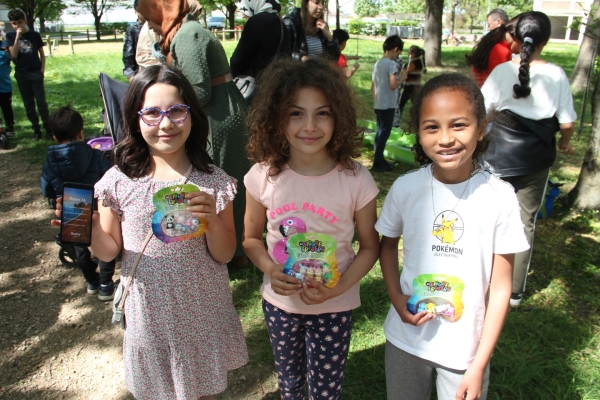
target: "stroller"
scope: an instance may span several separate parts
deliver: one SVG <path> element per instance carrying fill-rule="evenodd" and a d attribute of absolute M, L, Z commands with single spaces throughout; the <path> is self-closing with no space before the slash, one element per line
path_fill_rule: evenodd
<path fill-rule="evenodd" d="M 106 157 L 110 158 L 110 154 L 121 136 L 121 113 L 122 102 L 130 84 L 114 80 L 104 73 L 99 73 L 99 80 L 101 95 L 103 99 L 104 109 L 102 115 L 105 126 L 102 135 L 94 138 L 86 139 L 88 145 L 103 152 Z M 56 243 L 60 246 L 58 255 L 59 259 L 64 266 L 71 267 L 77 267 L 77 260 L 74 246 L 61 244 L 59 234 L 56 234 Z"/>

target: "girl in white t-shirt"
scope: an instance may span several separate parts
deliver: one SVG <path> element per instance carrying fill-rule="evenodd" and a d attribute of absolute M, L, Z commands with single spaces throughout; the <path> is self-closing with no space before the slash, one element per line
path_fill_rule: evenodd
<path fill-rule="evenodd" d="M 486 398 L 489 379 L 489 362 L 506 317 L 511 291 L 511 277 L 514 254 L 527 248 L 516 197 L 510 186 L 476 164 L 489 143 L 485 133 L 487 122 L 483 97 L 475 82 L 461 74 L 444 74 L 429 80 L 418 95 L 412 110 L 412 126 L 417 134 L 416 159 L 423 167 L 397 179 L 386 197 L 376 228 L 382 235 L 380 262 L 391 305 L 384 327 L 387 341 L 385 362 L 388 399 L 428 399 L 435 371 L 438 399 L 482 399 Z M 398 244 L 403 236 L 403 270 L 399 277 Z"/>
<path fill-rule="evenodd" d="M 520 58 L 501 64 L 494 69 L 481 89 L 485 99 L 485 105 L 488 112 L 498 112 L 492 127 L 490 147 L 484 158 L 491 171 L 513 186 L 520 204 L 522 220 L 529 243 L 533 246 L 536 217 L 544 198 L 550 169 L 556 159 L 556 147 L 569 154 L 573 154 L 573 149 L 570 141 L 574 131 L 574 122 L 577 116 L 573 106 L 573 99 L 568 79 L 561 67 L 543 60 L 541 54 L 550 37 L 552 28 L 549 17 L 542 12 L 532 11 L 521 14 L 515 26 L 514 42 L 520 50 Z M 511 303 L 513 307 L 519 306 L 525 289 L 532 248 L 515 255 Z M 561 133 L 557 144 L 556 131 Z"/>
<path fill-rule="evenodd" d="M 264 274 L 262 287 L 263 309 L 274 354 L 281 396 L 287 399 L 305 399 L 307 379 L 311 398 L 340 398 L 352 327 L 352 310 L 360 305 L 359 280 L 373 267 L 379 252 L 378 236 L 375 230 L 377 186 L 367 169 L 352 159 L 360 154 L 362 135 L 357 125 L 352 92 L 342 72 L 326 61 L 310 59 L 303 63 L 284 60 L 274 63 L 263 72 L 250 115 L 250 140 L 247 148 L 250 158 L 256 163 L 244 178 L 247 195 L 243 246 L 249 258 Z M 359 249 L 355 255 L 352 245 L 355 229 L 358 237 Z M 266 220 L 266 249 L 263 237 Z"/>

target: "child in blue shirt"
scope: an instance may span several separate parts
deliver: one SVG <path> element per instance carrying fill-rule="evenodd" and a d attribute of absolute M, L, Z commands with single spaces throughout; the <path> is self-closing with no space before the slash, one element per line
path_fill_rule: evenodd
<path fill-rule="evenodd" d="M 14 115 L 12 107 L 12 91 L 13 93 L 12 81 L 10 75 L 11 72 L 10 57 L 6 49 L 6 43 L 2 42 L 0 45 L 0 108 L 4 117 L 5 131 L 7 136 L 11 137 L 15 135 L 14 126 Z"/>
<path fill-rule="evenodd" d="M 100 180 L 106 171 L 112 167 L 112 163 L 99 150 L 93 149 L 84 141 L 83 132 L 83 117 L 69 105 L 57 110 L 50 115 L 49 122 L 54 134 L 54 139 L 57 144 L 49 147 L 41 178 L 41 188 L 44 196 L 50 198 L 55 208 L 56 198 L 62 195 L 64 182 L 72 182 L 93 185 Z M 115 260 L 108 262 L 101 261 L 97 265 L 91 258 L 90 251 L 85 247 L 75 247 L 78 265 L 87 281 L 87 292 L 91 294 L 98 294 L 98 298 L 103 301 L 110 300 L 114 297 L 114 286 L 112 279 L 115 268 Z M 95 272 L 99 265 L 100 273 Z"/>

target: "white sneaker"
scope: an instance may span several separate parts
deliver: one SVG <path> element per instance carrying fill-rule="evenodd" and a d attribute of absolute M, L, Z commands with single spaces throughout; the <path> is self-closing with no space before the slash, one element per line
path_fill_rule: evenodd
<path fill-rule="evenodd" d="M 510 302 L 510 306 L 514 308 L 516 308 L 520 306 L 522 298 L 522 294 L 512 293 L 511 295 Z"/>

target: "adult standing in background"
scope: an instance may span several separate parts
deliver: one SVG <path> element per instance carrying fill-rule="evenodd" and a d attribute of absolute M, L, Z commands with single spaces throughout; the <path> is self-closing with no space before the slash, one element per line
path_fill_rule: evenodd
<path fill-rule="evenodd" d="M 489 12 L 486 18 L 487 27 L 487 31 L 491 31 L 491 30 L 495 29 L 501 25 L 506 25 L 509 20 L 508 16 L 504 10 L 497 8 Z"/>
<path fill-rule="evenodd" d="M 137 10 L 146 20 L 150 29 L 161 35 L 162 41 L 154 45 L 154 55 L 168 64 L 180 69 L 193 86 L 200 104 L 209 121 L 211 147 L 208 149 L 213 163 L 238 180 L 238 192 L 233 205 L 236 232 L 237 246 L 233 261 L 237 265 L 244 265 L 248 262 L 242 247 L 243 225 L 246 195 L 243 179 L 250 167 L 245 148 L 247 142 L 246 127 L 247 103 L 233 81 L 225 52 L 220 42 L 213 34 L 203 27 L 194 15 L 190 13 L 190 6 L 186 0 L 140 0 Z"/>
<path fill-rule="evenodd" d="M 237 0 L 237 6 L 247 21 L 242 32 L 241 37 L 230 59 L 231 74 L 235 77 L 241 75 L 256 77 L 266 66 L 272 62 L 279 52 L 283 52 L 284 48 L 288 48 L 285 38 L 286 37 L 282 22 L 278 14 L 282 10 L 278 0 Z"/>
<path fill-rule="evenodd" d="M 291 53 L 293 58 L 297 60 L 302 60 L 313 57 L 327 57 L 334 61 L 338 61 L 340 54 L 340 50 L 339 45 L 334 38 L 327 24 L 323 19 L 324 9 L 324 4 L 323 0 L 302 0 L 300 8 L 296 8 L 282 20 L 289 32 L 291 41 Z"/>
<path fill-rule="evenodd" d="M 123 65 L 124 63 L 123 75 L 131 81 L 133 77 L 138 70 L 138 65 L 136 61 L 136 50 L 139 36 L 142 25 L 140 17 L 136 12 L 137 17 L 137 21 L 127 27 L 124 37 L 123 56 Z M 139 0 L 134 0 L 134 10 L 136 9 L 139 2 Z"/>

